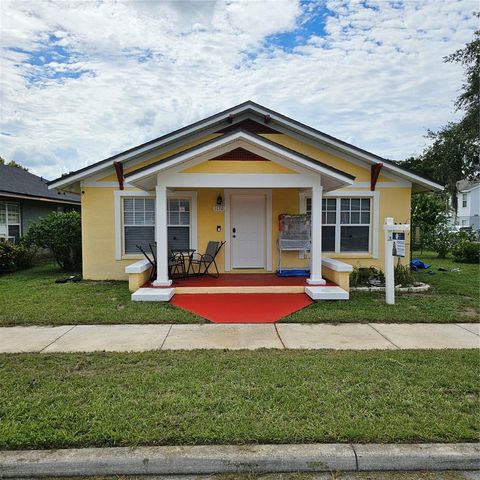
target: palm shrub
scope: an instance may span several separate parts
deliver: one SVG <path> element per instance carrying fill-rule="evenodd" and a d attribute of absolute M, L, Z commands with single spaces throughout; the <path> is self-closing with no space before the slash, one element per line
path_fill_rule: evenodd
<path fill-rule="evenodd" d="M 76 211 L 70 211 L 68 212 L 53 212 L 39 222 L 30 226 L 24 240 L 27 245 L 34 246 L 40 248 L 46 248 L 50 250 L 61 269 L 69 271 L 77 271 L 81 269 L 82 258 L 81 253 L 81 220 L 80 213 Z"/>
<path fill-rule="evenodd" d="M 415 284 L 415 278 L 411 270 L 409 265 L 403 265 L 399 263 L 394 267 L 394 281 L 395 285 L 410 286 Z"/>

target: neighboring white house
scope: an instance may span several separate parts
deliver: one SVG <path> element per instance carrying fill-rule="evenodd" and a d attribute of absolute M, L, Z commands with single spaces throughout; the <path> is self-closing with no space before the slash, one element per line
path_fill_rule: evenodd
<path fill-rule="evenodd" d="M 462 180 L 457 183 L 457 201 L 456 224 L 460 227 L 470 227 L 475 231 L 480 230 L 480 181 L 474 181 Z"/>

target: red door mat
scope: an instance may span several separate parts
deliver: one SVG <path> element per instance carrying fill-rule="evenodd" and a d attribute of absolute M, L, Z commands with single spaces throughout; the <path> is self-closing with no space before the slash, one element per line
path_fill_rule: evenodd
<path fill-rule="evenodd" d="M 305 293 L 290 294 L 191 294 L 175 295 L 170 302 L 179 307 L 194 313 L 215 323 L 274 323 L 284 317 L 311 304 L 312 300 Z"/>

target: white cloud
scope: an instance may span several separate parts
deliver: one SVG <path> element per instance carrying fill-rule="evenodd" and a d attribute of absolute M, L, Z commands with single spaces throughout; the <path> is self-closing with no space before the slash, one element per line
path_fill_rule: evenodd
<path fill-rule="evenodd" d="M 88 2 L 47 1 L 23 2 L 4 0 L 1 4 L 2 41 L 1 74 L 1 131 L 10 135 L 0 135 L 0 155 L 21 161 L 36 173 L 52 178 L 65 171 L 74 170 L 246 100 L 251 99 L 342 139 L 389 158 L 404 158 L 423 149 L 425 129 L 438 127 L 454 118 L 453 103 L 461 84 L 462 70 L 459 65 L 443 63 L 443 57 L 470 41 L 477 23 L 472 15 L 477 3 L 467 0 L 408 0 L 398 9 L 386 1 L 368 2 L 369 9 L 360 2 L 327 1 L 325 33 L 303 32 L 297 38 L 311 37 L 292 49 L 283 49 L 268 36 L 289 32 L 293 33 L 312 16 L 312 5 L 301 5 L 295 1 L 201 2 L 108 1 Z M 29 53 L 52 45 L 52 34 L 56 39 L 55 44 L 71 55 L 67 63 L 60 58 L 44 56 L 45 64 L 34 66 L 25 63 Z M 88 72 L 77 78 L 68 77 L 74 72 Z"/>

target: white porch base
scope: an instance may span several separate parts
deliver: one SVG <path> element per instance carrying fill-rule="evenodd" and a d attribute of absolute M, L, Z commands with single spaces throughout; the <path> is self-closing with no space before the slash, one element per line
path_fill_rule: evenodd
<path fill-rule="evenodd" d="M 157 279 L 152 284 L 156 287 L 167 287 L 171 286 L 173 282 L 169 279 L 160 281 Z"/>
<path fill-rule="evenodd" d="M 175 293 L 175 288 L 141 288 L 134 292 L 131 296 L 132 301 L 161 301 L 168 302 L 172 298 Z"/>
<path fill-rule="evenodd" d="M 175 293 L 181 294 L 196 293 L 207 293 L 211 294 L 224 293 L 236 293 L 240 294 L 251 293 L 275 293 L 279 294 L 286 293 L 298 293 L 298 287 L 287 287 L 279 288 L 265 286 L 267 287 L 253 287 L 249 288 L 245 287 L 226 287 L 222 288 L 208 287 L 208 291 L 204 291 L 200 288 L 186 289 L 189 291 L 176 292 L 176 288 L 153 288 L 143 287 L 139 289 L 131 295 L 132 301 L 151 301 L 168 302 L 173 297 Z M 349 293 L 345 290 L 337 286 L 309 286 L 304 288 L 305 293 L 314 300 L 349 300 Z"/>
<path fill-rule="evenodd" d="M 349 293 L 343 289 L 337 286 L 310 286 L 305 288 L 305 292 L 308 296 L 314 300 L 349 300 Z"/>
<path fill-rule="evenodd" d="M 312 285 L 326 285 L 326 280 L 322 278 L 323 279 L 314 280 L 316 279 L 307 278 L 306 280 L 307 284 Z"/>

